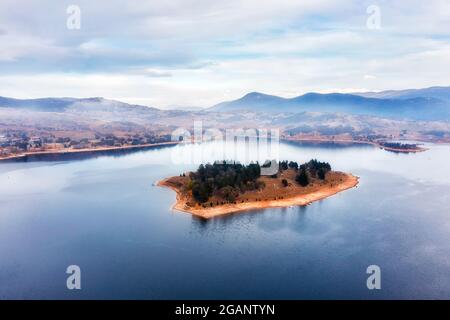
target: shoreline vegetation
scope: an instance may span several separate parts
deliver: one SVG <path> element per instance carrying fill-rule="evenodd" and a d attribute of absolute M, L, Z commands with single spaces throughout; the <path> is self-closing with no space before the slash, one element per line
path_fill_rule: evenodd
<path fill-rule="evenodd" d="M 423 152 L 429 149 L 422 147 L 420 147 L 416 144 L 391 143 L 385 142 L 383 143 L 378 143 L 378 147 L 387 151 L 390 151 L 404 153 L 412 153 Z"/>
<path fill-rule="evenodd" d="M 320 136 L 316 138 L 307 137 L 309 138 L 301 138 L 297 137 L 289 138 L 285 138 L 284 140 L 292 142 L 302 142 L 333 143 L 339 143 L 346 144 L 344 143 L 355 144 L 362 144 L 371 145 L 387 151 L 390 151 L 398 153 L 412 153 L 423 152 L 428 150 L 428 148 L 421 147 L 417 144 L 390 143 L 388 142 L 377 142 L 364 140 L 344 139 L 333 139 L 321 137 Z"/>
<path fill-rule="evenodd" d="M 215 162 L 214 164 L 201 165 L 197 171 L 184 173 L 179 176 L 170 177 L 157 182 L 158 186 L 169 188 L 176 192 L 176 202 L 172 205 L 172 209 L 188 213 L 201 218 L 207 219 L 228 214 L 253 210 L 280 207 L 304 206 L 316 201 L 329 197 L 345 190 L 355 187 L 359 182 L 359 177 L 346 173 L 331 170 L 331 166 L 327 163 L 312 160 L 306 163 L 299 165 L 295 162 L 284 161 L 279 163 L 279 172 L 271 176 L 260 176 L 260 164 L 250 164 L 246 166 L 236 163 Z"/>
<path fill-rule="evenodd" d="M 74 149 L 68 148 L 53 150 L 30 151 L 4 156 L 0 156 L 0 162 L 3 160 L 11 160 L 24 158 L 28 156 L 43 155 L 73 154 L 80 153 L 90 153 L 120 150 L 128 150 L 159 146 L 179 144 L 183 142 L 172 141 L 167 142 L 163 142 L 146 144 L 121 146 L 101 147 Z M 402 147 L 403 144 L 397 144 L 400 146 L 392 146 L 378 142 L 360 140 L 344 139 L 333 139 L 321 137 L 315 138 L 307 137 L 309 138 L 300 138 L 297 137 L 293 138 L 283 138 L 284 141 L 294 142 L 329 143 L 343 143 L 341 144 L 349 143 L 373 145 L 373 146 L 389 151 L 400 153 L 414 153 L 427 151 L 429 149 L 416 145 L 406 145 L 407 147 Z"/>
<path fill-rule="evenodd" d="M 73 154 L 82 153 L 92 153 L 105 151 L 126 150 L 139 149 L 151 147 L 180 144 L 182 142 L 171 141 L 169 142 L 164 142 L 145 144 L 135 145 L 131 145 L 116 147 L 118 146 L 106 147 L 87 148 L 77 149 L 72 149 L 68 148 L 55 150 L 34 151 L 30 151 L 3 157 L 0 156 L 0 161 L 4 160 L 8 160 L 19 159 L 24 158 L 28 156 L 43 155 Z"/>

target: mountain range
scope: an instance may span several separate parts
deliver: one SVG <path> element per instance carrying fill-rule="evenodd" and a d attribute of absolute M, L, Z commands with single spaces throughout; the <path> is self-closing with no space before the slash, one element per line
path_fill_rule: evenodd
<path fill-rule="evenodd" d="M 243 110 L 266 113 L 290 113 L 313 112 L 341 113 L 355 115 L 367 115 L 394 119 L 429 120 L 443 120 L 450 121 L 450 87 L 431 87 L 423 89 L 393 90 L 378 92 L 334 93 L 324 94 L 311 92 L 292 98 L 287 98 L 256 92 L 249 93 L 239 99 L 220 103 L 204 110 L 207 112 L 223 112 L 232 113 Z M 133 105 L 118 101 L 101 98 L 57 98 L 19 99 L 0 97 L 0 108 L 11 108 L 23 110 L 30 110 L 44 112 L 105 112 L 142 111 L 148 114 L 149 112 L 158 113 L 159 109 L 138 105 Z M 194 110 L 179 110 L 184 113 L 195 112 Z"/>
<path fill-rule="evenodd" d="M 292 113 L 305 112 L 326 112 L 367 115 L 397 119 L 401 118 L 417 120 L 450 120 L 450 87 L 432 87 L 430 88 L 393 91 L 354 93 L 347 94 L 339 93 L 322 94 L 318 93 L 309 93 L 293 98 L 287 98 L 255 92 L 249 93 L 239 99 L 220 103 L 210 108 L 209 111 L 232 112 L 244 110 L 274 113 L 288 112 Z"/>
<path fill-rule="evenodd" d="M 10 108 L 46 112 L 60 112 L 80 110 L 85 111 L 115 111 L 127 109 L 137 109 L 148 110 L 150 109 L 155 111 L 159 109 L 138 105 L 134 105 L 114 100 L 107 99 L 99 97 L 87 98 L 70 98 L 66 97 L 62 98 L 49 98 L 27 99 L 19 99 L 4 97 L 0 97 L 0 108 Z"/>
<path fill-rule="evenodd" d="M 418 97 L 433 98 L 438 99 L 450 102 L 450 87 L 428 87 L 430 88 L 418 89 L 396 90 L 392 90 L 377 92 L 372 92 L 354 93 L 354 94 L 369 98 L 399 99 L 420 98 Z"/>

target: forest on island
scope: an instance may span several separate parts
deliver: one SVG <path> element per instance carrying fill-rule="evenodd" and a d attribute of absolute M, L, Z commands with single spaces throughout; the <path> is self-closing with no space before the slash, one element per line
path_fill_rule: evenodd
<path fill-rule="evenodd" d="M 410 144 L 395 142 L 380 142 L 379 144 L 384 147 L 398 149 L 415 149 L 417 148 L 417 144 Z"/>
<path fill-rule="evenodd" d="M 258 180 L 261 175 L 261 168 L 269 164 L 267 163 L 261 166 L 258 162 L 245 165 L 235 162 L 217 161 L 212 164 L 201 164 L 195 172 L 190 172 L 187 188 L 192 191 L 192 195 L 195 200 L 200 203 L 206 203 L 211 196 L 215 195 L 223 199 L 228 202 L 234 202 L 239 195 L 244 192 L 264 188 L 264 182 Z M 300 185 L 304 187 L 310 183 L 312 179 L 318 179 L 325 180 L 327 172 L 331 171 L 331 167 L 329 163 L 325 162 L 321 162 L 314 159 L 300 165 L 296 162 L 292 161 L 283 161 L 279 162 L 279 173 L 272 176 L 272 178 L 277 178 L 280 172 L 291 169 L 296 171 L 296 182 Z M 282 185 L 287 186 L 287 181 L 283 178 Z"/>

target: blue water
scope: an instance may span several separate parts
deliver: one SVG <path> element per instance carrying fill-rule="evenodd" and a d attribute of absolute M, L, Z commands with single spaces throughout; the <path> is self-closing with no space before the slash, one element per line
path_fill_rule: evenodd
<path fill-rule="evenodd" d="M 301 161 L 313 158 L 330 162 L 335 169 L 350 172 L 361 177 L 358 187 L 305 207 L 260 210 L 206 221 L 169 209 L 175 198 L 173 191 L 152 185 L 159 179 L 194 168 L 194 164 L 174 164 L 173 153 L 176 148 L 214 148 L 214 143 L 207 146 L 180 146 L 151 149 L 123 155 L 70 160 L 58 159 L 24 162 L 0 163 L 0 299 L 39 299 L 44 298 L 79 299 L 105 298 L 146 299 L 291 299 L 338 298 L 377 299 L 450 298 L 450 146 L 430 144 L 430 151 L 416 154 L 395 154 L 369 146 L 354 145 L 350 146 L 295 144 L 281 144 L 280 158 Z M 82 290 L 66 289 L 66 267 L 73 264 L 80 265 Z M 381 267 L 381 290 L 368 290 L 366 286 L 366 267 L 373 264 Z"/>

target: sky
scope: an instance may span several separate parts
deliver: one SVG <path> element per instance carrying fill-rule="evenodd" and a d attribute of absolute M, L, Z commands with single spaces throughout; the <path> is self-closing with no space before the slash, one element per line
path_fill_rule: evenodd
<path fill-rule="evenodd" d="M 105 0 L 0 0 L 0 96 L 20 98 L 59 97 L 102 97 L 161 108 L 188 107 L 208 107 L 226 100 L 232 100 L 255 91 L 287 97 L 293 97 L 308 92 L 339 92 L 372 91 L 440 86 L 450 86 L 450 0 L 392 0 L 388 1 L 290 0 L 171 0 L 159 1 L 131 0 L 125 1 Z M 73 8 L 79 9 L 79 19 Z"/>

